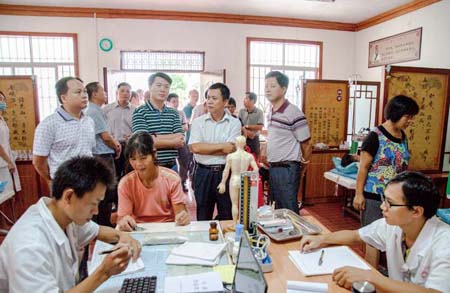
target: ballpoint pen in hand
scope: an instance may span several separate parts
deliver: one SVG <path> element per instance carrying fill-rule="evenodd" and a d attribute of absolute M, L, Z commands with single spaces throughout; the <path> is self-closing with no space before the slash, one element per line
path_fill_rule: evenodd
<path fill-rule="evenodd" d="M 112 249 L 99 252 L 99 255 L 102 255 L 109 254 L 121 248 L 122 247 L 117 247 Z"/>
<path fill-rule="evenodd" d="M 318 263 L 318 264 L 320 267 L 323 263 L 324 250 L 322 249 Z"/>

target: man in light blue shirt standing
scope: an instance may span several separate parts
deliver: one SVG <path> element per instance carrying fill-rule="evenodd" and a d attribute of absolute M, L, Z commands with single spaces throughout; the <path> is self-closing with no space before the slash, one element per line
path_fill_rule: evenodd
<path fill-rule="evenodd" d="M 97 82 L 91 82 L 86 86 L 88 97 L 90 104 L 86 111 L 86 115 L 92 118 L 94 122 L 94 125 L 96 144 L 92 151 L 93 155 L 100 158 L 112 171 L 115 177 L 115 169 L 114 158 L 119 156 L 121 151 L 121 144 L 116 140 L 109 133 L 105 115 L 101 108 L 106 103 L 106 95 L 102 86 Z M 99 205 L 99 212 L 95 221 L 100 225 L 111 226 L 110 219 L 112 203 L 117 203 L 117 192 L 116 187 L 107 191 L 104 200 Z"/>

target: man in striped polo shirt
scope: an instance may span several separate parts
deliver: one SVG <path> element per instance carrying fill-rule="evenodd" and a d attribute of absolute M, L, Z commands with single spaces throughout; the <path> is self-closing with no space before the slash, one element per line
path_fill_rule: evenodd
<path fill-rule="evenodd" d="M 180 117 L 177 110 L 167 107 L 165 104 L 169 93 L 172 80 L 166 73 L 158 72 L 151 75 L 148 79 L 150 98 L 145 104 L 135 110 L 132 116 L 132 129 L 133 133 L 140 131 L 145 131 L 150 133 L 153 137 L 157 151 L 157 161 L 159 165 L 172 169 L 178 172 L 176 161 L 178 154 L 178 149 L 184 145 L 184 137 Z"/>
<path fill-rule="evenodd" d="M 265 77 L 265 95 L 272 106 L 269 113 L 268 118 L 267 158 L 263 158 L 269 165 L 269 177 L 270 191 L 272 198 L 275 202 L 277 208 L 287 208 L 299 214 L 299 207 L 297 199 L 298 188 L 300 181 L 304 174 L 312 152 L 310 141 L 310 133 L 306 118 L 301 110 L 297 107 L 289 102 L 285 97 L 287 91 L 289 80 L 286 75 L 278 71 L 271 71 Z"/>

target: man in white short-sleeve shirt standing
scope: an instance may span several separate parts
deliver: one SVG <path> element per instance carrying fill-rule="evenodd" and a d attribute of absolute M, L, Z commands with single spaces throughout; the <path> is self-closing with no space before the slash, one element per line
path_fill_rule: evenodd
<path fill-rule="evenodd" d="M 435 214 L 439 205 L 440 199 L 439 193 L 429 177 L 417 172 L 402 172 L 388 182 L 382 200 L 381 209 L 384 217 L 358 230 L 346 231 L 341 231 L 319 236 L 304 236 L 300 243 L 300 250 L 305 251 L 333 244 L 348 245 L 363 242 L 367 243 L 382 251 L 386 251 L 389 279 L 375 270 L 364 270 L 352 267 L 345 267 L 336 269 L 333 274 L 333 280 L 339 285 L 350 289 L 354 281 L 368 281 L 375 285 L 377 291 L 388 292 L 450 292 L 450 283 L 448 279 L 450 275 L 450 226 L 437 218 Z"/>
<path fill-rule="evenodd" d="M 33 165 L 40 176 L 50 182 L 53 178 L 54 174 L 59 166 L 65 161 L 75 156 L 80 155 L 92 156 L 92 149 L 96 144 L 95 138 L 94 121 L 81 111 L 88 106 L 88 99 L 84 85 L 80 79 L 73 77 L 64 77 L 57 82 L 55 86 L 57 96 L 61 105 L 54 113 L 47 117 L 37 126 L 34 137 L 33 156 Z"/>
<path fill-rule="evenodd" d="M 141 248 L 140 243 L 127 234 L 106 226 L 100 226 L 90 220 L 98 211 L 98 204 L 104 198 L 107 187 L 111 185 L 114 180 L 113 175 L 108 167 L 97 158 L 89 157 L 75 157 L 61 164 L 54 175 L 52 183 L 53 198 L 43 197 L 26 211 L 11 229 L 0 247 L 0 292 L 30 292 L 34 293 L 61 292 L 71 289 L 75 292 L 92 292 L 111 276 L 119 273 L 125 270 L 132 256 L 135 261 L 140 254 Z M 83 248 L 95 238 L 108 243 L 117 243 L 116 250 L 107 255 L 99 266 L 89 277 L 81 281 L 78 274 Z"/>
<path fill-rule="evenodd" d="M 196 169 L 194 173 L 194 190 L 197 206 L 197 220 L 212 220 L 214 209 L 217 202 L 217 218 L 220 220 L 232 220 L 231 205 L 231 201 L 227 183 L 227 188 L 224 194 L 219 194 L 217 187 L 222 179 L 222 173 L 225 167 L 226 159 L 226 155 L 236 150 L 235 143 L 236 139 L 241 133 L 241 124 L 239 120 L 233 117 L 224 109 L 230 96 L 230 91 L 226 85 L 222 83 L 215 83 L 208 88 L 207 95 L 207 99 L 206 104 L 208 109 L 208 113 L 193 120 L 192 124 L 191 133 L 188 145 L 194 156 L 196 163 Z"/>

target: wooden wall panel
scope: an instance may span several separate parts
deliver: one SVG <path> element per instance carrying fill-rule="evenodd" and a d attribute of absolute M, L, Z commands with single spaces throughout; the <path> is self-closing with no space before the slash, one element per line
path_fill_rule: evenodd
<path fill-rule="evenodd" d="M 342 157 L 343 154 L 348 152 L 348 150 L 329 150 L 325 151 L 313 151 L 311 158 L 310 166 L 308 168 L 306 176 L 305 197 L 305 202 L 307 203 L 335 202 L 341 200 L 335 196 L 335 184 L 332 182 L 324 178 L 323 174 L 328 171 L 334 168 L 332 157 Z"/>

